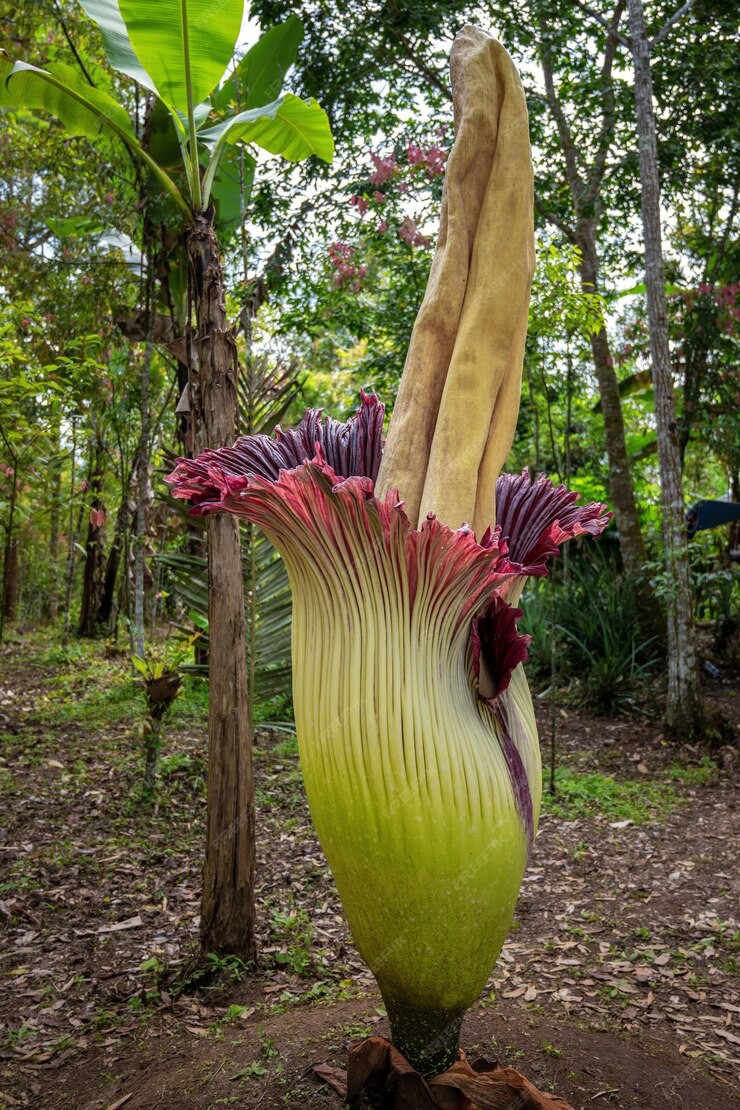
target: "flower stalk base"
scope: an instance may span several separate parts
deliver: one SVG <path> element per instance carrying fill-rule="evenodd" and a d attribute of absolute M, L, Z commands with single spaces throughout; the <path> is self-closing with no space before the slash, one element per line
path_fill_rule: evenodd
<path fill-rule="evenodd" d="M 417 1009 L 384 1000 L 391 1028 L 391 1039 L 394 1046 L 417 1072 L 426 1079 L 430 1079 L 451 1067 L 459 1057 L 461 1027 L 464 1011 L 433 1008 Z"/>

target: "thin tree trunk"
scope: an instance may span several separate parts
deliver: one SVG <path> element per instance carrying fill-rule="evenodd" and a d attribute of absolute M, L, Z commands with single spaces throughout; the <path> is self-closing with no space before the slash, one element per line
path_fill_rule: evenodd
<path fill-rule="evenodd" d="M 147 527 L 147 515 L 149 488 L 149 390 L 150 372 L 153 347 L 151 342 L 146 342 L 142 367 L 141 388 L 141 419 L 140 440 L 137 455 L 139 462 L 136 513 L 136 525 L 134 577 L 134 653 L 141 658 L 145 658 L 145 615 L 144 611 L 145 595 L 145 547 Z"/>
<path fill-rule="evenodd" d="M 618 382 L 606 332 L 603 327 L 591 336 L 592 356 L 597 379 L 604 423 L 605 439 L 609 470 L 608 482 L 611 501 L 614 507 L 621 554 L 625 570 L 630 576 L 639 577 L 643 574 L 646 557 L 640 526 L 626 446 L 625 429 Z M 576 237 L 581 256 L 579 265 L 582 290 L 588 293 L 598 292 L 598 258 L 593 219 L 579 221 L 576 230 Z"/>
<path fill-rule="evenodd" d="M 573 360 L 571 347 L 572 337 L 568 335 L 566 350 L 566 424 L 564 438 L 564 480 L 566 487 L 570 485 L 572 467 L 571 446 L 571 436 L 573 389 Z M 567 550 L 567 545 L 564 549 L 564 554 Z"/>
<path fill-rule="evenodd" d="M 242 569 L 238 524 L 231 514 L 212 514 L 208 519 L 209 667 L 209 759 L 206 857 L 204 867 L 201 912 L 201 943 L 204 952 L 234 953 L 248 961 L 255 959 L 254 906 L 254 789 L 252 769 L 252 740 L 248 702 Z M 192 341 L 191 405 L 198 450 L 231 445 L 235 437 L 237 352 L 226 320 L 222 266 L 212 224 L 212 213 L 196 215 L 186 233 L 191 285 L 196 308 L 197 332 Z"/>
<path fill-rule="evenodd" d="M 703 713 L 696 654 L 679 446 L 668 334 L 660 212 L 660 194 L 649 41 L 646 32 L 642 0 L 628 0 L 630 43 L 633 58 L 642 198 L 642 215 L 650 346 L 662 498 L 662 524 L 667 590 L 668 691 L 665 724 L 667 734 L 680 739 L 695 738 L 702 727 Z"/>
<path fill-rule="evenodd" d="M 528 389 L 528 396 L 532 412 L 534 451 L 534 467 L 535 473 L 539 473 L 541 468 L 540 433 L 539 418 L 539 414 L 536 397 L 534 389 L 532 372 L 529 364 L 529 360 L 525 360 L 524 370 Z"/>
<path fill-rule="evenodd" d="M 76 547 L 75 542 L 74 507 L 75 475 L 77 436 L 76 418 L 72 416 L 72 447 L 70 469 L 69 504 L 67 565 L 66 572 L 64 614 L 63 618 L 62 647 L 66 649 L 69 639 L 71 599 L 74 579 Z"/>
<path fill-rule="evenodd" d="M 5 540 L 2 585 L 2 595 L 0 607 L 0 643 L 3 638 L 6 620 L 15 621 L 17 602 L 18 566 L 18 555 L 17 540 L 13 533 L 16 501 L 17 497 L 17 460 L 13 458 L 13 470 L 8 512 L 8 520 Z"/>
<path fill-rule="evenodd" d="M 597 220 L 605 170 L 614 135 L 616 114 L 612 69 L 619 40 L 618 28 L 623 15 L 625 0 L 617 0 L 608 23 L 611 31 L 606 40 L 601 71 L 602 92 L 601 113 L 594 155 L 589 165 L 584 166 L 577 138 L 569 124 L 557 91 L 552 62 L 553 48 L 550 23 L 540 5 L 535 6 L 542 52 L 541 64 L 547 102 L 558 133 L 564 161 L 564 175 L 570 193 L 575 220 L 572 227 L 553 213 L 545 214 L 579 249 L 581 257 L 579 266 L 582 289 L 588 293 L 598 292 L 599 262 L 596 241 Z M 610 498 L 614 508 L 623 564 L 628 573 L 638 576 L 643 572 L 645 555 L 626 448 L 624 424 L 617 379 L 605 328 L 591 336 L 592 356 L 601 399 L 609 473 Z"/>
<path fill-rule="evenodd" d="M 92 494 L 91 506 L 85 550 L 86 554 L 79 625 L 79 635 L 87 637 L 94 637 L 99 629 L 97 621 L 103 589 L 104 569 L 104 558 L 103 535 L 105 511 L 102 499 L 103 477 L 103 461 L 104 449 L 102 441 L 96 436 L 90 490 Z M 98 516 L 102 513 L 102 519 Z"/>
<path fill-rule="evenodd" d="M 245 293 L 245 301 L 242 315 L 245 343 L 245 370 L 247 389 L 247 412 L 238 413 L 238 393 L 236 421 L 241 434 L 250 435 L 255 434 L 255 369 L 252 354 L 252 312 L 246 292 L 248 288 L 248 249 L 247 216 L 245 198 L 245 153 L 241 148 L 239 163 L 241 229 L 240 238 L 242 257 L 242 276 Z M 256 526 L 251 523 L 245 528 L 249 582 L 247 598 L 245 630 L 248 668 L 248 693 L 250 720 L 250 729 L 255 745 L 256 741 L 254 727 L 254 701 L 256 693 L 257 602 L 257 589 Z"/>
<path fill-rule="evenodd" d="M 138 487 L 139 459 L 138 451 L 134 458 L 128 478 L 121 488 L 121 502 L 116 518 L 113 539 L 109 551 L 106 566 L 103 591 L 98 617 L 99 623 L 107 628 L 109 632 L 113 632 L 117 621 L 116 599 L 119 568 L 127 546 L 127 538 L 135 508 L 135 499 L 132 492 L 134 487 Z"/>
<path fill-rule="evenodd" d="M 19 541 L 17 535 L 12 535 L 6 548 L 7 572 L 4 595 L 4 614 L 6 621 L 15 622 L 17 615 L 19 587 Z"/>
<path fill-rule="evenodd" d="M 59 596 L 59 542 L 61 518 L 61 499 L 62 461 L 60 439 L 60 421 L 57 416 L 54 427 L 53 438 L 53 457 L 51 462 L 52 474 L 52 484 L 49 541 L 48 554 L 50 567 L 47 612 L 50 621 L 54 621 L 58 618 Z"/>

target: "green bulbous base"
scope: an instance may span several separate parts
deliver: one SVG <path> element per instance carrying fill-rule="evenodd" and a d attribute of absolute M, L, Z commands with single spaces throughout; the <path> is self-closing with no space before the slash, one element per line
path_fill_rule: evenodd
<path fill-rule="evenodd" d="M 416 1070 L 426 1079 L 433 1078 L 451 1067 L 458 1058 L 462 1020 L 465 1010 L 414 1009 L 407 1006 L 397 1005 L 388 999 L 384 998 L 391 1029 L 391 1040 L 393 1045 Z"/>

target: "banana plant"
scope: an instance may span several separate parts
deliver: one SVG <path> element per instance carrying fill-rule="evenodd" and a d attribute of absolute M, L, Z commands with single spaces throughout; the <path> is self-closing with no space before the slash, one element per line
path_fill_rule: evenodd
<path fill-rule="evenodd" d="M 70 134 L 96 139 L 104 131 L 116 136 L 142 162 L 185 220 L 208 209 L 223 158 L 237 145 L 256 146 L 294 162 L 315 155 L 329 162 L 333 156 L 333 142 L 326 114 L 314 99 L 305 101 L 291 94 L 278 95 L 286 72 L 295 59 L 304 29 L 295 16 L 265 33 L 228 75 L 243 18 L 244 0 L 227 0 L 215 6 L 202 0 L 161 0 L 156 5 L 143 0 L 81 0 L 82 7 L 99 28 L 111 68 L 129 77 L 155 97 L 168 116 L 179 145 L 186 186 L 182 189 L 171 169 L 158 163 L 142 144 L 125 107 L 103 89 L 92 86 L 75 67 L 55 62 L 44 68 L 20 60 L 0 59 L 0 71 L 5 87 L 0 96 L 0 106 L 43 110 L 58 118 Z M 245 110 L 234 112 L 230 107 L 241 100 Z"/>
<path fill-rule="evenodd" d="M 316 101 L 279 93 L 283 78 L 295 55 L 303 30 L 295 17 L 269 32 L 230 70 L 244 15 L 243 0 L 82 0 L 83 9 L 99 27 L 110 66 L 143 87 L 150 105 L 175 133 L 179 155 L 176 165 L 162 165 L 141 140 L 125 106 L 68 65 L 50 64 L 45 68 L 0 57 L 0 106 L 42 110 L 58 118 L 69 133 L 94 139 L 103 134 L 114 135 L 147 170 L 153 183 L 179 214 L 187 259 L 188 300 L 195 310 L 186 330 L 189 397 L 196 449 L 217 448 L 234 440 L 237 405 L 236 345 L 226 317 L 223 273 L 213 202 L 220 171 L 236 147 L 245 148 L 252 167 L 254 146 L 296 162 L 313 155 L 330 162 L 334 146 L 327 117 Z M 254 793 L 251 763 L 251 731 L 245 655 L 244 599 L 238 525 L 225 515 L 208 521 L 209 613 L 210 644 L 208 825 L 200 938 L 205 951 L 235 953 L 248 960 L 255 956 L 253 886 L 254 858 Z"/>

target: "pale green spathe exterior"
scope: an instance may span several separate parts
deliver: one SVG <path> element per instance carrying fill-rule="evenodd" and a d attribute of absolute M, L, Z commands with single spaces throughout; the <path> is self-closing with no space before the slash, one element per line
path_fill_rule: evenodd
<path fill-rule="evenodd" d="M 515 801 L 493 714 L 476 697 L 472 683 L 469 622 L 458 622 L 464 591 L 455 599 L 422 581 L 410 613 L 404 571 L 374 551 L 365 559 L 353 544 L 352 560 L 337 551 L 333 566 L 318 567 L 314 552 L 284 551 L 293 590 L 293 690 L 300 754 L 312 818 L 338 887 L 355 942 L 386 996 L 407 1006 L 453 1010 L 468 1007 L 485 985 L 509 929 L 528 851 L 527 837 Z M 514 711 L 521 716 L 515 737 L 539 804 L 539 750 L 528 690 L 521 666 L 517 671 Z"/>

